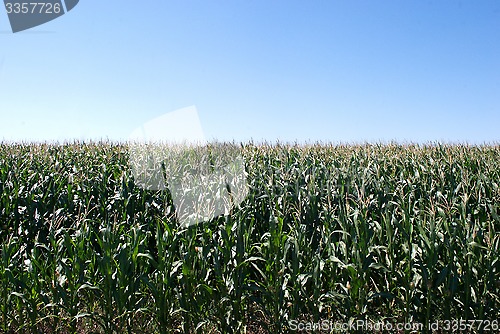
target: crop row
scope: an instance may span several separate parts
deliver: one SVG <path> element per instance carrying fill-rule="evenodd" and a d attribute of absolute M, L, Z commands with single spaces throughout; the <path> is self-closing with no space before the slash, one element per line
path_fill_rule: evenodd
<path fill-rule="evenodd" d="M 235 151 L 244 158 L 248 191 L 245 198 L 227 214 L 187 227 L 179 223 L 172 195 L 167 189 L 149 190 L 140 186 L 130 167 L 130 151 L 125 144 L 97 143 L 63 144 L 0 144 L 0 331 L 65 333 L 70 332 L 136 333 L 205 332 L 288 332 L 291 320 L 308 322 L 371 320 L 430 323 L 440 319 L 494 320 L 499 318 L 500 302 L 500 146 L 426 145 L 247 145 L 213 144 L 208 150 L 200 149 L 197 154 L 219 154 Z"/>

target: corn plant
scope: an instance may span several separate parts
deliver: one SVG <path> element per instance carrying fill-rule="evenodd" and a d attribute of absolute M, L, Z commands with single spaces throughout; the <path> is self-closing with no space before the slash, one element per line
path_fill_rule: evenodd
<path fill-rule="evenodd" d="M 78 142 L 62 144 L 0 143 L 0 332 L 51 333 L 81 332 L 86 333 L 237 333 L 259 331 L 287 333 L 290 320 L 317 322 L 323 320 L 346 322 L 360 320 L 431 323 L 444 319 L 498 320 L 500 307 L 500 149 L 499 145 L 388 144 L 344 145 L 322 144 L 243 144 L 211 143 L 205 147 L 137 146 L 128 143 Z"/>

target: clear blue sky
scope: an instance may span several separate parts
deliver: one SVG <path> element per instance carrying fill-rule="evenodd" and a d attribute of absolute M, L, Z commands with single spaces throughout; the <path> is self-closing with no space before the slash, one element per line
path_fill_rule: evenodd
<path fill-rule="evenodd" d="M 500 141 L 500 1 L 467 0 L 401 1 L 293 0 L 281 1 L 257 0 L 193 1 L 189 0 L 101 1 L 81 0 L 78 6 L 65 15 L 44 25 L 16 34 L 11 33 L 6 11 L 0 7 L 0 139 L 12 140 L 125 139 L 139 125 L 165 113 L 193 105 L 197 107 L 205 135 L 209 139 L 245 141 L 276 140 L 289 141 L 376 142 L 380 141 L 421 142 L 435 141 L 479 143 Z"/>

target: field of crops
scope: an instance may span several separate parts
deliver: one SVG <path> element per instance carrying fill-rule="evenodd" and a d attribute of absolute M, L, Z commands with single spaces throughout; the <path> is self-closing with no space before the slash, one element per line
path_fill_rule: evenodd
<path fill-rule="evenodd" d="M 499 320 L 500 305 L 500 146 L 433 145 L 429 146 L 405 145 L 239 145 L 238 149 L 244 158 L 249 192 L 245 199 L 227 215 L 185 228 L 178 222 L 170 193 L 165 190 L 149 190 L 139 187 L 130 170 L 129 151 L 124 144 L 98 143 L 77 143 L 65 145 L 0 144 L 0 332 L 91 333 L 287 333 L 292 320 L 315 323 L 325 320 L 346 322 L 360 319 L 427 323 L 440 319 Z M 214 150 L 235 149 L 232 145 L 216 144 Z"/>

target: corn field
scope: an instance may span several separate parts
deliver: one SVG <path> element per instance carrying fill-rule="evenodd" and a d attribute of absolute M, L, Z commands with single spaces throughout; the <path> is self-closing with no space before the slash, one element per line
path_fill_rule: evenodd
<path fill-rule="evenodd" d="M 127 144 L 75 142 L 71 144 L 0 144 L 0 333 L 288 333 L 291 320 L 307 322 L 372 320 L 428 324 L 439 319 L 498 320 L 500 307 L 500 147 L 492 145 L 365 145 L 213 144 L 212 150 L 238 149 L 244 160 L 249 192 L 240 204 L 213 219 L 186 227 L 178 222 L 170 192 L 164 189 L 150 190 L 139 187 L 130 170 Z"/>

